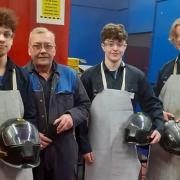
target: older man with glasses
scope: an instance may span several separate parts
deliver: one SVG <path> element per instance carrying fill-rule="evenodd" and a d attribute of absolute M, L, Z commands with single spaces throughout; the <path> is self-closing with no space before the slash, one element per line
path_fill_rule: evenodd
<path fill-rule="evenodd" d="M 63 65 L 57 64 L 54 59 L 56 52 L 55 36 L 54 33 L 43 27 L 37 27 L 31 31 L 29 38 L 29 47 L 28 51 L 32 61 L 26 67 L 29 72 L 33 87 L 34 94 L 36 101 L 38 113 L 38 127 L 40 132 L 41 148 L 41 161 L 40 166 L 34 169 L 34 180 L 75 180 L 75 176 L 77 163 L 78 153 L 77 144 L 74 135 L 74 128 L 81 123 L 87 120 L 90 103 L 89 99 L 83 86 L 75 71 Z"/>

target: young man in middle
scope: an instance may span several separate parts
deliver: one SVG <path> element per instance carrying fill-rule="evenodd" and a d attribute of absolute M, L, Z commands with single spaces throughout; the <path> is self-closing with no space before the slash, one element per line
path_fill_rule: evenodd
<path fill-rule="evenodd" d="M 143 72 L 136 68 L 123 62 L 122 58 L 127 47 L 127 43 L 128 35 L 123 25 L 110 23 L 104 26 L 101 33 L 101 47 L 105 54 L 105 59 L 99 64 L 85 71 L 81 77 L 81 79 L 88 94 L 92 102 L 91 109 L 89 127 L 90 142 L 92 146 L 93 152 L 90 157 L 94 157 L 94 162 L 91 166 L 86 166 L 85 180 L 127 180 L 132 179 L 137 180 L 139 177 L 140 164 L 137 158 L 135 146 L 123 143 L 123 133 L 124 125 L 133 111 L 137 102 L 139 103 L 143 111 L 149 115 L 153 121 L 154 129 L 151 135 L 152 140 L 151 144 L 158 143 L 161 137 L 161 133 L 163 126 L 163 112 L 161 103 L 155 95 L 150 85 L 149 85 Z"/>

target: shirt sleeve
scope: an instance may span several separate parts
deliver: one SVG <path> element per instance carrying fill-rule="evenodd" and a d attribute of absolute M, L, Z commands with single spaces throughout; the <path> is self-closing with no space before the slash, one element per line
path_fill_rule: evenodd
<path fill-rule="evenodd" d="M 85 89 L 84 88 L 82 83 L 80 79 L 77 76 L 76 87 L 75 85 L 74 100 L 74 107 L 67 111 L 67 113 L 70 113 L 72 117 L 74 123 L 74 127 L 75 127 L 84 121 L 86 121 L 88 117 L 89 113 L 90 104 L 91 104 Z"/>
<path fill-rule="evenodd" d="M 75 130 L 76 138 L 78 144 L 79 150 L 82 153 L 80 154 L 85 154 L 91 152 L 92 152 L 91 146 L 89 141 L 88 132 L 88 122 L 86 121 L 84 122 L 83 122 L 79 125 L 77 126 Z"/>
<path fill-rule="evenodd" d="M 24 73 L 24 77 L 25 77 L 23 81 L 24 81 L 20 91 L 24 106 L 24 119 L 32 123 L 36 126 L 37 126 L 36 118 L 37 114 L 35 101 L 32 89 L 32 85 L 29 77 L 28 74 Z"/>
<path fill-rule="evenodd" d="M 142 76 L 139 81 L 138 83 L 139 89 L 138 95 L 141 108 L 142 108 L 143 112 L 147 113 L 151 118 L 153 120 L 153 124 L 155 130 L 156 129 L 161 133 L 162 133 L 164 125 L 163 116 L 163 107 L 161 101 L 156 97 L 152 87 L 147 81 L 146 77 L 144 76 Z"/>
<path fill-rule="evenodd" d="M 92 87 L 93 89 L 91 82 L 91 80 L 87 72 L 86 72 L 82 74 L 81 79 L 81 80 L 88 95 L 88 96 L 90 99 L 92 101 L 94 97 L 93 98 L 94 94 L 93 96 L 93 91 Z"/>

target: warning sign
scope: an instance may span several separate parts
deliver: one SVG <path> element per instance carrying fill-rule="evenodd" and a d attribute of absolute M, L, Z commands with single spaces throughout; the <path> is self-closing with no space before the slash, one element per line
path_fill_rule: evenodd
<path fill-rule="evenodd" d="M 65 0 L 37 0 L 37 23 L 55 24 L 64 25 L 64 20 L 65 4 Z"/>

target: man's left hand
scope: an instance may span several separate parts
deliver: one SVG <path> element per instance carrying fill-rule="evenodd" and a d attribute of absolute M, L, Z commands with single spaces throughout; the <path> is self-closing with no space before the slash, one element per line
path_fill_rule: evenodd
<path fill-rule="evenodd" d="M 57 134 L 61 133 L 62 132 L 70 129 L 71 127 L 72 129 L 73 123 L 73 122 L 72 118 L 70 114 L 65 114 L 59 117 L 59 118 L 55 120 L 54 125 L 57 126 Z"/>
<path fill-rule="evenodd" d="M 161 138 L 161 134 L 156 130 L 154 130 L 150 137 L 153 139 L 150 143 L 150 144 L 154 144 L 159 142 Z"/>

